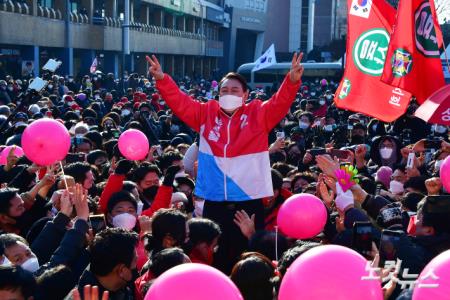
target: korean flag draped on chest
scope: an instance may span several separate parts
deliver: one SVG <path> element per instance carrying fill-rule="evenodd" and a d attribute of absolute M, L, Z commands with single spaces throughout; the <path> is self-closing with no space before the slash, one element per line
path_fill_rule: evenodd
<path fill-rule="evenodd" d="M 386 122 L 390 122 L 395 120 L 405 113 L 412 94 L 401 89 L 385 83 L 380 80 L 386 59 L 392 27 L 395 21 L 396 10 L 383 0 L 347 0 L 348 11 L 347 50 L 344 75 L 334 97 L 336 104 L 339 108 L 362 113 L 379 119 Z"/>

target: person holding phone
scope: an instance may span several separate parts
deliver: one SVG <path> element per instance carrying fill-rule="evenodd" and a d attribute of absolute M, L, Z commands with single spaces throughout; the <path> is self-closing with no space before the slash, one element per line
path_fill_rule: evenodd
<path fill-rule="evenodd" d="M 257 100 L 246 103 L 250 95 L 245 78 L 236 73 L 230 72 L 219 82 L 219 101 L 197 102 L 180 90 L 171 77 L 163 72 L 160 64 L 155 56 L 146 58 L 151 67 L 149 71 L 156 81 L 156 86 L 166 103 L 172 110 L 174 114 L 190 127 L 200 134 L 198 172 L 195 195 L 205 199 L 203 216 L 211 219 L 222 225 L 223 235 L 222 244 L 227 245 L 233 244 L 233 249 L 224 249 L 220 270 L 228 271 L 248 242 L 233 222 L 235 213 L 239 210 L 245 210 L 249 216 L 255 214 L 257 230 L 264 227 L 264 210 L 261 198 L 273 196 L 270 172 L 270 163 L 267 145 L 269 132 L 275 127 L 288 112 L 300 86 L 304 68 L 301 63 L 303 55 L 295 53 L 292 60 L 291 68 L 279 89 L 270 100 L 264 102 Z"/>

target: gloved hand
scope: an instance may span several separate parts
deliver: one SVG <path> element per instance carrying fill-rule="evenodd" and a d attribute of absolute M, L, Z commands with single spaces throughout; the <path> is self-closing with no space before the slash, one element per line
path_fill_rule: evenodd
<path fill-rule="evenodd" d="M 128 174 L 133 167 L 134 166 L 134 162 L 129 160 L 123 159 L 117 163 L 117 166 L 115 170 L 115 174 L 120 175 L 124 175 Z"/>
<path fill-rule="evenodd" d="M 163 181 L 163 185 L 168 186 L 173 186 L 173 182 L 175 178 L 175 175 L 182 169 L 178 166 L 170 166 L 166 171 L 166 173 Z"/>

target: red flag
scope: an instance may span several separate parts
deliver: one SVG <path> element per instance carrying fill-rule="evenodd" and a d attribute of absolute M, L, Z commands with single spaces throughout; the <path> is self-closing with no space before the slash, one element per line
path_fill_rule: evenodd
<path fill-rule="evenodd" d="M 407 92 L 384 83 L 380 79 L 384 65 L 392 26 L 395 20 L 395 9 L 383 0 L 347 0 L 348 12 L 348 25 L 347 48 L 344 76 L 336 92 L 335 100 L 337 107 L 363 113 L 374 117 L 386 122 L 392 122 L 405 113 L 411 94 Z"/>
<path fill-rule="evenodd" d="M 430 0 L 401 0 L 398 7 L 398 14 L 395 28 L 392 34 L 387 54 L 386 63 L 383 72 L 382 81 L 410 92 L 415 96 L 420 104 L 421 104 L 434 92 L 446 84 L 445 83 L 440 57 L 439 44 L 442 43 L 442 33 L 440 38 L 439 35 L 440 29 L 435 19 L 434 6 L 430 5 Z"/>
<path fill-rule="evenodd" d="M 93 74 L 96 72 L 98 63 L 97 61 L 97 57 L 95 57 L 91 65 L 90 69 L 90 73 Z"/>
<path fill-rule="evenodd" d="M 429 123 L 436 124 L 440 124 L 446 126 L 450 126 L 450 85 L 446 85 L 431 95 L 415 112 L 415 116 L 420 118 Z"/>

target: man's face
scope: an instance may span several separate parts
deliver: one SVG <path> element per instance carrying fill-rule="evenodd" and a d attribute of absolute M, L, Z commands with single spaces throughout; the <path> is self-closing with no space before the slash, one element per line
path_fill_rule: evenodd
<path fill-rule="evenodd" d="M 399 181 L 400 182 L 405 183 L 407 179 L 406 174 L 401 171 L 402 170 L 396 169 L 393 173 L 391 177 L 391 180 Z"/>
<path fill-rule="evenodd" d="M 180 186 L 179 184 L 178 190 L 183 193 L 188 197 L 192 194 L 192 190 L 191 187 L 185 184 L 181 184 Z"/>
<path fill-rule="evenodd" d="M 10 204 L 9 213 L 8 211 L 9 216 L 14 218 L 19 217 L 25 212 L 24 202 L 21 197 L 17 194 L 16 193 L 15 197 L 10 200 Z"/>
<path fill-rule="evenodd" d="M 86 173 L 86 177 L 83 183 L 83 185 L 84 189 L 88 190 L 93 186 L 94 182 L 94 176 L 91 170 L 87 172 Z"/>
<path fill-rule="evenodd" d="M 114 217 L 120 214 L 124 213 L 128 213 L 133 215 L 136 216 L 137 214 L 135 207 L 128 201 L 120 201 L 122 202 L 118 202 L 113 208 L 111 212 L 111 217 Z"/>
<path fill-rule="evenodd" d="M 35 257 L 34 253 L 30 250 L 29 246 L 21 242 L 17 242 L 17 243 L 5 249 L 5 256 L 10 260 L 13 265 L 20 265 L 30 258 Z"/>
<path fill-rule="evenodd" d="M 88 143 L 83 143 L 79 144 L 76 148 L 76 152 L 89 153 L 92 149 L 90 148 L 92 148 L 90 144 Z"/>
<path fill-rule="evenodd" d="M 423 215 L 421 211 L 419 210 L 415 220 L 416 231 L 415 232 L 415 236 L 427 236 L 434 235 L 434 228 L 429 226 L 424 226 L 423 223 Z"/>
<path fill-rule="evenodd" d="M 364 129 L 360 128 L 356 128 L 358 129 L 354 129 L 353 132 L 353 136 L 359 136 L 363 137 L 365 136 L 365 132 Z"/>
<path fill-rule="evenodd" d="M 146 175 L 143 179 L 139 184 L 140 188 L 143 190 L 148 188 L 152 186 L 159 186 L 159 179 L 158 175 L 154 172 L 150 172 L 146 174 Z"/>
<path fill-rule="evenodd" d="M 19 288 L 14 290 L 4 289 L 5 290 L 0 289 L 0 299 L 7 300 L 25 300 L 25 299 L 20 288 L 19 290 Z"/>
<path fill-rule="evenodd" d="M 238 80 L 234 79 L 225 79 L 220 87 L 219 96 L 231 95 L 239 97 L 242 97 L 244 104 L 247 99 L 249 94 L 248 91 L 244 91 L 241 84 Z"/>

